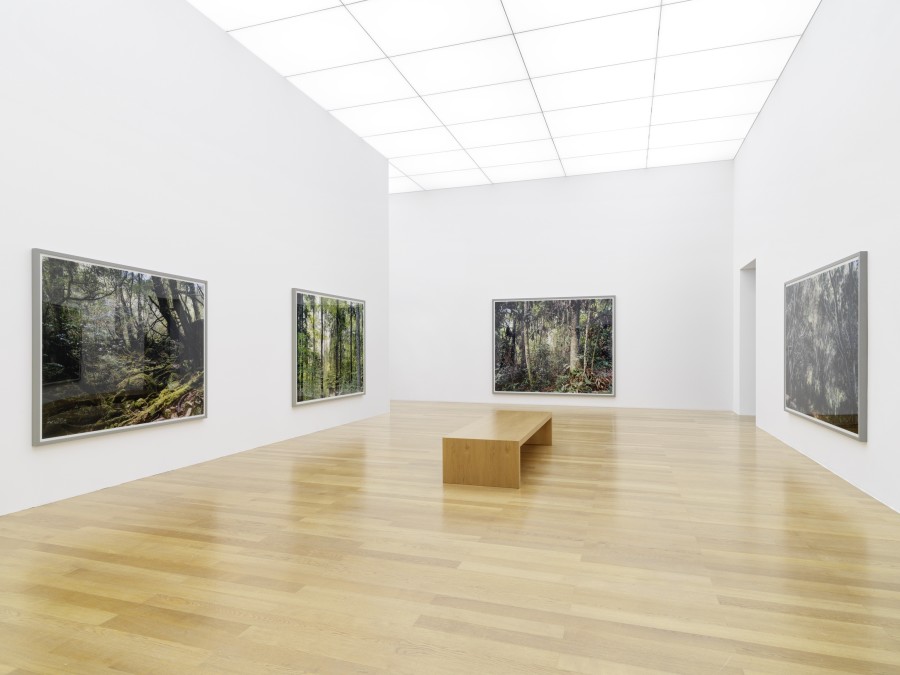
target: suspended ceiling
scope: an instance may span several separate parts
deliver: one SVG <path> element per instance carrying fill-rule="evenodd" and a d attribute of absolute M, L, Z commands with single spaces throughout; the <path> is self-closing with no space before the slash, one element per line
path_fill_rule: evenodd
<path fill-rule="evenodd" d="M 193 5 L 390 160 L 389 191 L 405 192 L 733 159 L 817 7 L 817 0 L 345 0 L 189 0 Z"/>

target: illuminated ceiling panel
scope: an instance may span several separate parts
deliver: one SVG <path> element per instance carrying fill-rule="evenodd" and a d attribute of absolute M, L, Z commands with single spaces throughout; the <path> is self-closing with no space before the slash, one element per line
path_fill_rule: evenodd
<path fill-rule="evenodd" d="M 733 159 L 816 10 L 820 0 L 447 0 L 189 0 L 195 7 L 391 160 L 389 191 L 405 192 Z"/>

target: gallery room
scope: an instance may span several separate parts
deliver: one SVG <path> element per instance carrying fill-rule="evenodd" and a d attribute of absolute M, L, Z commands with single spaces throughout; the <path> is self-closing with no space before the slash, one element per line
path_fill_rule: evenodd
<path fill-rule="evenodd" d="M 900 258 L 900 3 L 889 0 L 8 0 L 0 3 L 0 277 L 6 290 L 0 457 L 0 675 L 99 673 L 686 674 L 900 673 L 900 367 L 897 262 Z"/>

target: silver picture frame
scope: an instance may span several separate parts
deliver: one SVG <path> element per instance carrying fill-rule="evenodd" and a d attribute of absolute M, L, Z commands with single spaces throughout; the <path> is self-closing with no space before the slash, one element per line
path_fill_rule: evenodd
<path fill-rule="evenodd" d="M 291 372 L 292 386 L 292 406 L 296 407 L 365 395 L 367 385 L 366 368 L 367 340 L 366 322 L 366 300 L 299 288 L 291 288 L 292 317 L 292 368 Z M 298 300 L 298 295 L 309 295 L 356 304 L 361 307 L 362 325 L 361 355 L 362 361 L 362 368 L 359 372 L 361 381 L 361 390 L 347 393 L 300 400 L 300 391 L 298 385 L 299 364 L 298 359 L 298 321 L 299 317 Z"/>
<path fill-rule="evenodd" d="M 208 418 L 208 333 L 207 329 L 208 303 L 208 281 L 196 278 L 160 272 L 139 267 L 119 264 L 81 256 L 34 248 L 32 252 L 32 445 L 40 446 L 79 439 Z M 202 384 L 202 412 L 184 417 L 161 419 L 98 430 L 44 437 L 44 376 L 43 343 L 43 260 L 49 258 L 81 264 L 103 267 L 108 269 L 200 285 L 203 289 Z"/>
<path fill-rule="evenodd" d="M 615 397 L 617 384 L 616 361 L 616 340 L 617 322 L 616 317 L 617 295 L 599 295 L 595 296 L 565 296 L 491 299 L 491 323 L 492 383 L 492 393 L 500 395 L 549 396 L 571 397 L 576 396 L 601 397 Z M 560 392 L 518 391 L 498 390 L 496 386 L 497 372 L 496 317 L 496 307 L 498 303 L 562 301 L 576 301 L 579 300 L 609 300 L 611 304 L 611 364 L 612 380 L 609 392 Z"/>
<path fill-rule="evenodd" d="M 811 421 L 862 442 L 866 442 L 868 435 L 868 338 L 868 304 L 867 300 L 868 282 L 868 252 L 860 251 L 784 283 L 784 360 L 783 383 L 784 411 Z M 834 271 L 845 268 L 852 273 L 853 264 L 857 263 L 856 282 L 856 307 L 843 310 L 848 316 L 838 316 L 838 321 L 848 323 L 855 331 L 857 339 L 855 344 L 850 343 L 850 355 L 828 369 L 831 374 L 843 375 L 842 380 L 852 382 L 856 400 L 855 412 L 829 415 L 789 404 L 791 399 L 795 399 L 796 382 L 809 381 L 822 373 L 807 372 L 802 377 L 798 376 L 796 362 L 802 359 L 795 354 L 808 345 L 800 344 L 801 340 L 791 334 L 791 329 L 800 319 L 791 305 L 790 293 L 799 293 L 803 284 L 815 284 Z M 833 342 L 839 339 L 847 341 L 844 335 L 853 335 L 853 330 L 841 331 L 841 337 L 825 335 L 818 339 Z M 851 419 L 856 415 L 856 431 L 850 423 L 837 423 L 844 419 Z M 828 297 L 817 297 L 818 303 L 828 303 Z M 815 293 L 816 289 L 812 287 L 806 289 L 807 294 Z M 835 307 L 831 314 L 839 314 L 841 310 Z M 831 293 L 837 293 L 830 284 Z M 807 311 L 818 311 L 815 307 Z M 835 421 L 827 420 L 828 415 Z"/>

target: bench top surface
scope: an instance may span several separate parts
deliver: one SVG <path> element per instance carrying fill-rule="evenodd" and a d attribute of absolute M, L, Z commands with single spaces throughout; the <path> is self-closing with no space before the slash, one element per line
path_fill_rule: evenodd
<path fill-rule="evenodd" d="M 495 411 L 443 437 L 445 438 L 509 441 L 524 441 L 545 424 L 553 416 L 548 412 L 524 411 Z"/>

